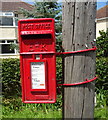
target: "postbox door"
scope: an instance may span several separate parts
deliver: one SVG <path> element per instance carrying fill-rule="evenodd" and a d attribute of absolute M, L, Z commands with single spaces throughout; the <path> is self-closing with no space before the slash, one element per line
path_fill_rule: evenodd
<path fill-rule="evenodd" d="M 23 84 L 23 102 L 26 103 L 53 103 L 57 100 L 55 99 L 56 97 L 56 81 L 55 83 L 56 78 L 56 74 L 54 73 L 56 73 L 55 64 L 56 66 L 55 57 L 54 55 L 43 55 L 43 59 L 39 60 L 36 60 L 32 59 L 32 55 L 26 55 L 24 60 L 23 61 L 23 69 L 24 73 Z"/>

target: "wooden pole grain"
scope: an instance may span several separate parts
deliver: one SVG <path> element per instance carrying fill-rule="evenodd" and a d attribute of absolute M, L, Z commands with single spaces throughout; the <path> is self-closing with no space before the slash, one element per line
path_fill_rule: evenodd
<path fill-rule="evenodd" d="M 62 30 L 63 36 L 63 49 L 66 51 L 74 51 L 87 49 L 92 48 L 95 43 L 94 42 L 96 30 L 95 24 L 96 10 L 96 3 L 94 2 L 64 2 L 63 5 L 63 14 L 62 18 L 63 26 Z M 64 88 L 64 94 L 63 113 L 63 118 L 80 118 L 81 120 L 84 118 L 93 118 L 94 116 L 94 90 L 95 86 L 94 82 L 90 82 L 92 83 L 89 83 L 77 86 L 65 87 Z M 95 51 L 88 51 L 90 52 L 78 53 L 73 55 L 67 56 L 64 59 L 64 83 L 67 84 L 86 81 L 84 80 L 88 79 L 91 79 L 95 77 L 95 60 L 96 54 L 95 56 Z"/>

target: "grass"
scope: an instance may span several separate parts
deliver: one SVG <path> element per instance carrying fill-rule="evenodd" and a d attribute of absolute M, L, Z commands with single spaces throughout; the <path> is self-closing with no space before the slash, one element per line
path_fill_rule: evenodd
<path fill-rule="evenodd" d="M 104 119 L 108 120 L 108 107 L 104 107 L 102 108 L 95 108 L 95 118 L 106 118 Z"/>
<path fill-rule="evenodd" d="M 62 119 L 62 106 L 61 95 L 59 95 L 56 103 L 54 104 L 28 104 L 22 103 L 20 96 L 18 99 L 18 97 L 7 99 L 3 99 L 3 103 L 2 110 L 3 112 L 2 117 L 5 118 L 56 118 L 54 119 L 58 118 Z M 106 105 L 107 100 L 104 94 L 100 93 L 96 95 L 97 99 L 97 103 L 95 107 L 95 110 L 94 114 L 95 118 L 100 118 L 98 119 L 105 118 L 105 120 L 108 120 L 108 108 L 107 103 Z"/>
<path fill-rule="evenodd" d="M 20 96 L 19 98 L 4 99 L 3 101 L 3 105 L 2 109 L 3 113 L 2 114 L 2 118 L 61 118 L 62 114 L 61 106 L 62 106 L 60 101 L 61 97 L 62 96 L 59 96 L 57 102 L 58 103 L 52 104 L 28 104 L 22 103 Z"/>
<path fill-rule="evenodd" d="M 106 118 L 104 119 L 108 120 L 108 99 L 107 101 L 108 98 L 107 94 L 108 95 L 107 91 L 108 93 L 107 89 L 106 91 L 104 90 L 99 90 L 97 96 L 96 94 L 97 103 L 95 107 L 95 118 Z"/>
<path fill-rule="evenodd" d="M 37 110 L 36 108 L 32 109 L 34 108 L 25 108 L 20 111 L 11 111 L 10 113 L 10 111 L 4 114 L 3 117 L 4 118 L 61 118 L 61 110 L 57 110 L 59 111 L 49 109 L 47 112 L 43 110 Z"/>

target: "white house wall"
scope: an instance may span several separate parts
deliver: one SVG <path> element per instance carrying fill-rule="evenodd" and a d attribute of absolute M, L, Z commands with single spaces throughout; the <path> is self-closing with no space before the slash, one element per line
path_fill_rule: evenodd
<path fill-rule="evenodd" d="M 7 39 L 12 40 L 17 39 L 17 27 L 0 27 L 0 40 L 4 40 L 6 39 L 9 40 Z"/>
<path fill-rule="evenodd" d="M 100 36 L 99 31 L 99 30 L 103 30 L 106 31 L 108 27 L 108 19 L 104 19 L 102 20 L 97 20 L 96 27 L 96 38 Z"/>

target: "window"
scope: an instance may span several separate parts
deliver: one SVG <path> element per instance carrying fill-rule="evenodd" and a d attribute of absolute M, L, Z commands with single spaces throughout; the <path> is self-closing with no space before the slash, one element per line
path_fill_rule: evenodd
<path fill-rule="evenodd" d="M 3 43 L 1 53 L 4 54 L 11 53 L 15 53 L 14 49 L 11 48 L 10 45 L 4 44 Z"/>
<path fill-rule="evenodd" d="M 17 54 L 19 52 L 15 49 L 17 48 L 12 47 L 12 44 L 16 45 L 14 44 L 18 45 L 17 44 L 16 40 L 2 40 L 1 42 L 0 40 L 1 50 L 1 54 Z"/>
<path fill-rule="evenodd" d="M 15 18 L 12 12 L 1 12 L 0 17 L 0 26 L 17 26 L 18 18 L 17 16 L 19 16 L 15 14 Z"/>
<path fill-rule="evenodd" d="M 0 17 L 0 25 L 3 26 L 13 26 L 13 18 L 11 17 Z"/>

